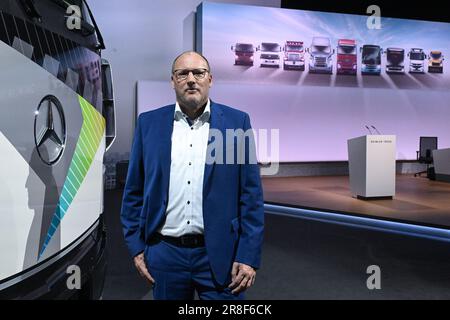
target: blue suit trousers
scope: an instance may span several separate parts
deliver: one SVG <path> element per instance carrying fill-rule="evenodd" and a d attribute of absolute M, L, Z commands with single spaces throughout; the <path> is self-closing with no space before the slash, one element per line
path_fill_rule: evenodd
<path fill-rule="evenodd" d="M 146 245 L 144 253 L 148 270 L 155 281 L 153 289 L 153 296 L 155 300 L 193 300 L 196 291 L 200 300 L 240 300 L 244 299 L 244 293 L 232 294 L 229 288 L 218 285 L 213 276 L 205 247 L 189 248 L 179 247 L 161 240 Z M 226 283 L 231 283 L 231 273 L 230 278 Z"/>

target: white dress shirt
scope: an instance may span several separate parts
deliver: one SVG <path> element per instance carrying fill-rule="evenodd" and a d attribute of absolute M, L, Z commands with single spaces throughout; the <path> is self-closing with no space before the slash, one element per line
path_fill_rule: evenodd
<path fill-rule="evenodd" d="M 177 101 L 174 117 L 172 139 L 170 175 L 168 203 L 166 213 L 166 219 L 164 224 L 159 231 L 162 235 L 177 237 L 187 234 L 204 234 L 204 229 L 202 204 L 203 206 L 203 181 L 207 146 L 209 134 L 210 103 L 209 98 L 203 113 L 196 119 L 192 121 L 182 111 Z"/>

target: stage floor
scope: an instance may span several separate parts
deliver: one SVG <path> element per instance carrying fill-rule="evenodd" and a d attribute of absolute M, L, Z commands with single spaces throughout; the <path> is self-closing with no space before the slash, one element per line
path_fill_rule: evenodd
<path fill-rule="evenodd" d="M 351 196 L 348 176 L 293 177 L 263 177 L 264 199 L 265 203 L 330 212 L 335 212 L 368 217 L 398 221 L 416 224 L 450 229 L 450 183 L 432 181 L 423 177 L 415 177 L 411 175 L 396 175 L 396 194 L 393 200 L 362 200 L 356 199 Z"/>

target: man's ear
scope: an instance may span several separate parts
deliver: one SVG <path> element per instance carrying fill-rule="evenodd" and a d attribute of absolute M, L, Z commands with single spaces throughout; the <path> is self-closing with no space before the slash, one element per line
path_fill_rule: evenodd
<path fill-rule="evenodd" d="M 172 74 L 171 79 L 171 84 L 173 89 L 175 89 L 175 87 L 174 78 Z"/>
<path fill-rule="evenodd" d="M 211 74 L 209 77 L 209 86 L 211 89 L 213 82 L 213 77 Z"/>

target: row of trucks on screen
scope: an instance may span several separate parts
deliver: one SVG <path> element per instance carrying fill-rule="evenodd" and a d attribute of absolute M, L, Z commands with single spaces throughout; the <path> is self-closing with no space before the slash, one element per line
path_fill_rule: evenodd
<path fill-rule="evenodd" d="M 279 67 L 282 59 L 284 69 L 294 69 L 304 71 L 306 62 L 305 53 L 309 53 L 309 73 L 333 73 L 333 55 L 337 53 L 337 74 L 357 74 L 357 44 L 355 40 L 347 39 L 339 39 L 336 50 L 332 49 L 330 39 L 326 37 L 314 37 L 310 47 L 304 48 L 303 41 L 286 41 L 282 47 L 279 43 L 264 42 L 255 47 L 248 43 L 238 43 L 230 48 L 235 54 L 235 65 L 242 65 L 253 66 L 255 53 L 260 51 L 260 67 Z M 386 73 L 405 73 L 405 50 L 401 48 L 387 48 L 385 52 L 379 45 L 364 45 L 360 47 L 361 59 L 361 74 L 381 74 L 381 55 L 386 54 Z M 409 73 L 425 73 L 426 64 L 430 73 L 442 73 L 444 57 L 441 51 L 431 51 L 428 57 L 422 48 L 412 48 L 407 54 L 410 60 Z"/>

